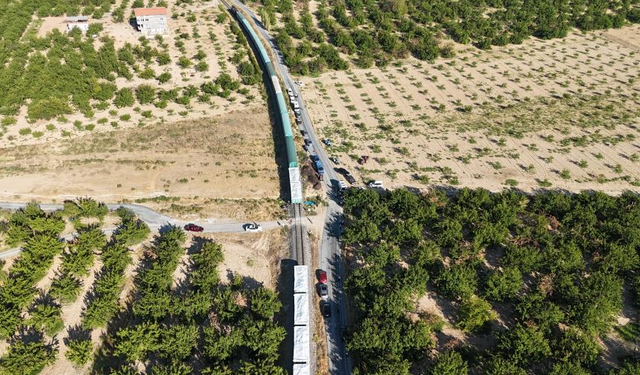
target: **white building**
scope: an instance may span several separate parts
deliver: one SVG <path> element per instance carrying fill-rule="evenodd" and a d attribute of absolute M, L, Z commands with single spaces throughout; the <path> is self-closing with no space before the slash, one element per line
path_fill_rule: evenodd
<path fill-rule="evenodd" d="M 67 25 L 67 31 L 70 31 L 76 28 L 80 29 L 83 33 L 86 33 L 88 29 L 89 25 L 88 21 L 88 17 L 84 16 L 78 16 L 74 17 L 67 17 L 66 21 L 65 22 Z"/>
<path fill-rule="evenodd" d="M 146 34 L 163 34 L 168 32 L 167 15 L 167 9 L 163 7 L 159 7 L 155 8 L 137 8 L 133 10 L 136 18 L 137 30 Z"/>

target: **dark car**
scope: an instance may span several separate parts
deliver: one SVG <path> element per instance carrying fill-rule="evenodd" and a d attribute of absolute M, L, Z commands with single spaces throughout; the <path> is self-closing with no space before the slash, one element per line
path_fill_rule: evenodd
<path fill-rule="evenodd" d="M 184 228 L 185 231 L 198 232 L 203 232 L 204 228 L 195 224 L 191 223 L 188 224 L 184 226 Z"/>
<path fill-rule="evenodd" d="M 319 270 L 318 273 L 318 281 L 323 284 L 326 284 L 327 282 L 327 275 L 326 271 L 322 270 Z"/>
<path fill-rule="evenodd" d="M 355 184 L 356 182 L 355 178 L 349 173 L 348 172 L 344 175 L 346 180 L 351 184 Z"/>
<path fill-rule="evenodd" d="M 329 303 L 327 302 L 326 302 L 322 304 L 321 309 L 322 315 L 326 318 L 332 317 L 331 316 L 331 307 Z"/>
<path fill-rule="evenodd" d="M 349 172 L 345 169 L 341 167 L 337 167 L 339 168 L 335 168 L 336 173 L 338 173 L 342 175 L 348 174 Z"/>
<path fill-rule="evenodd" d="M 318 292 L 320 296 L 323 300 L 327 300 L 328 298 L 328 288 L 326 284 L 320 283 L 318 286 Z"/>

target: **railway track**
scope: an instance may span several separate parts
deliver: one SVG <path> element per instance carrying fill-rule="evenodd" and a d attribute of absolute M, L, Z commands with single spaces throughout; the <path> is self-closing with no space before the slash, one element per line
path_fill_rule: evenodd
<path fill-rule="evenodd" d="M 232 5 L 226 0 L 221 0 L 221 2 L 234 17 L 243 25 L 249 39 L 254 39 L 253 44 L 255 46 L 257 57 L 261 59 L 266 73 L 271 76 L 272 81 L 271 85 L 267 84 L 267 88 L 271 87 L 274 91 L 273 95 L 280 112 L 278 118 L 281 122 L 285 139 L 290 181 L 291 205 L 291 209 L 290 216 L 292 220 L 292 224 L 290 232 L 290 257 L 296 261 L 299 265 L 304 265 L 307 260 L 305 258 L 305 243 L 304 239 L 306 231 L 302 220 L 303 214 L 301 202 L 302 198 L 301 186 L 299 182 L 299 172 L 297 159 L 289 115 L 284 99 L 283 92 L 281 85 L 266 48 L 264 47 L 257 34 L 246 18 Z"/>

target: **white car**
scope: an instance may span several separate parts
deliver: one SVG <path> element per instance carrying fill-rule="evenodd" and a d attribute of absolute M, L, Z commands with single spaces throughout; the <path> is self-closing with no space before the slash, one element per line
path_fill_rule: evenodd
<path fill-rule="evenodd" d="M 253 233 L 262 232 L 262 228 L 259 224 L 255 223 L 248 223 L 243 226 L 245 231 L 248 232 Z"/>
<path fill-rule="evenodd" d="M 372 181 L 368 183 L 369 188 L 380 188 L 380 189 L 384 188 L 383 182 L 381 181 L 375 180 L 377 181 Z"/>
<path fill-rule="evenodd" d="M 348 187 L 347 183 L 343 180 L 339 180 L 339 184 L 340 190 L 346 190 Z"/>

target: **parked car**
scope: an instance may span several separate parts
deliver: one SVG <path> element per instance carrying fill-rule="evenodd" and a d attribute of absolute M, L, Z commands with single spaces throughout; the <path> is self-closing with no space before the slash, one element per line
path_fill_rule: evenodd
<path fill-rule="evenodd" d="M 355 184 L 356 182 L 355 178 L 348 172 L 344 175 L 346 180 L 351 184 Z"/>
<path fill-rule="evenodd" d="M 340 163 L 339 159 L 337 157 L 333 156 L 329 158 L 334 164 L 339 165 Z"/>
<path fill-rule="evenodd" d="M 329 302 L 327 301 L 322 304 L 321 309 L 322 315 L 326 318 L 332 317 L 331 316 L 331 307 Z"/>
<path fill-rule="evenodd" d="M 330 147 L 332 144 L 331 140 L 327 138 L 323 139 L 322 141 L 326 146 Z"/>
<path fill-rule="evenodd" d="M 319 157 L 315 154 L 311 154 L 313 155 L 310 155 L 310 159 L 314 162 L 315 162 L 319 161 Z"/>
<path fill-rule="evenodd" d="M 306 130 L 302 129 L 300 131 L 302 136 L 305 137 L 306 137 L 307 133 Z"/>
<path fill-rule="evenodd" d="M 347 183 L 345 181 L 341 180 L 339 180 L 339 187 L 341 191 L 346 190 L 348 187 Z"/>
<path fill-rule="evenodd" d="M 195 224 L 191 223 L 184 225 L 184 229 L 185 231 L 198 232 L 203 232 L 204 228 Z"/>
<path fill-rule="evenodd" d="M 318 281 L 323 284 L 326 284 L 327 282 L 327 275 L 326 271 L 322 270 L 319 270 L 318 273 Z"/>
<path fill-rule="evenodd" d="M 243 227 L 246 232 L 254 233 L 263 231 L 262 230 L 262 228 L 259 224 L 255 223 L 248 223 L 243 225 Z"/>
<path fill-rule="evenodd" d="M 378 180 L 374 181 L 370 181 L 368 185 L 370 189 L 371 188 L 380 188 L 380 189 L 384 188 L 383 182 Z"/>
<path fill-rule="evenodd" d="M 320 283 L 318 286 L 318 292 L 320 296 L 323 300 L 327 300 L 328 298 L 328 288 L 326 284 Z"/>

